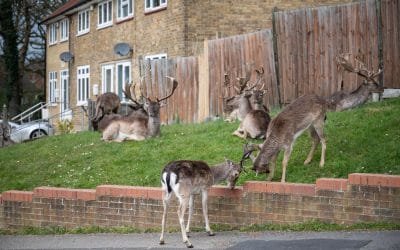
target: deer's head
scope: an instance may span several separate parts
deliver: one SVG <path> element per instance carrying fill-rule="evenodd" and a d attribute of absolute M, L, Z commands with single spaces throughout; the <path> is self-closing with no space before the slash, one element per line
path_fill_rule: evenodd
<path fill-rule="evenodd" d="M 256 172 L 257 174 L 260 173 L 268 173 L 270 172 L 269 168 L 269 164 L 271 160 L 271 156 L 268 152 L 264 152 L 263 145 L 253 144 L 246 144 L 245 146 L 244 144 L 244 149 L 243 160 L 249 158 L 251 158 L 253 162 L 253 165 L 252 170 Z M 254 158 L 255 157 L 252 157 L 252 153 L 256 151 L 259 151 L 258 155 Z"/>
<path fill-rule="evenodd" d="M 228 175 L 226 179 L 227 183 L 229 188 L 234 189 L 237 181 L 239 177 L 242 170 L 242 166 L 241 163 L 237 164 L 232 161 L 228 159 L 225 159 L 225 164 L 228 169 Z"/>

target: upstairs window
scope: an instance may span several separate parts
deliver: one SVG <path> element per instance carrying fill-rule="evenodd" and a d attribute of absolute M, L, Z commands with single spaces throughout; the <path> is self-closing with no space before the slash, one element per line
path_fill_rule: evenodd
<path fill-rule="evenodd" d="M 151 12 L 160 9 L 165 8 L 167 5 L 167 0 L 145 0 L 145 12 Z"/>
<path fill-rule="evenodd" d="M 68 19 L 64 19 L 60 21 L 60 41 L 64 41 L 68 40 L 69 34 L 69 21 Z"/>
<path fill-rule="evenodd" d="M 119 20 L 123 20 L 128 18 L 133 17 L 133 0 L 117 0 L 118 5 L 117 8 L 118 8 L 117 13 L 117 19 Z"/>
<path fill-rule="evenodd" d="M 48 34 L 49 38 L 49 45 L 51 45 L 57 43 L 57 29 L 58 23 L 53 23 L 49 25 L 49 30 Z"/>
<path fill-rule="evenodd" d="M 57 89 L 56 91 L 57 85 L 57 72 L 49 72 L 49 99 L 48 101 L 53 104 L 56 104 L 56 97 Z"/>
<path fill-rule="evenodd" d="M 86 9 L 86 10 L 79 12 L 78 15 L 78 35 L 81 35 L 89 32 L 90 28 L 90 24 L 89 9 Z"/>
<path fill-rule="evenodd" d="M 110 1 L 106 1 L 99 3 L 98 8 L 98 28 L 101 28 L 106 27 L 112 25 L 112 12 L 113 14 L 112 7 L 112 0 L 108 0 Z"/>

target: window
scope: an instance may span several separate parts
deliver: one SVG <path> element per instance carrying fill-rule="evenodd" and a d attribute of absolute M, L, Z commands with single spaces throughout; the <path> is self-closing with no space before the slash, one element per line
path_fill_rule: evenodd
<path fill-rule="evenodd" d="M 118 6 L 117 15 L 117 19 L 120 20 L 126 19 L 132 17 L 133 15 L 133 0 L 117 0 Z"/>
<path fill-rule="evenodd" d="M 82 11 L 78 13 L 78 35 L 81 35 L 89 32 L 90 28 L 90 22 L 89 13 L 89 9 Z"/>
<path fill-rule="evenodd" d="M 69 20 L 67 19 L 62 19 L 64 20 L 60 21 L 60 41 L 64 41 L 68 40 L 69 34 Z"/>
<path fill-rule="evenodd" d="M 117 93 L 121 100 L 126 101 L 126 99 L 124 95 L 122 90 L 124 89 L 126 83 L 130 84 L 131 82 L 131 63 L 129 62 L 125 62 L 121 63 L 117 63 L 116 65 L 117 73 Z"/>
<path fill-rule="evenodd" d="M 145 12 L 149 12 L 160 9 L 165 8 L 167 5 L 167 0 L 145 0 Z"/>
<path fill-rule="evenodd" d="M 98 8 L 98 28 L 101 28 L 106 27 L 112 25 L 112 0 L 108 0 L 110 1 L 105 1 L 101 3 L 99 3 Z"/>
<path fill-rule="evenodd" d="M 102 93 L 111 92 L 115 92 L 114 90 L 116 89 L 114 85 L 114 65 L 104 65 L 106 66 L 102 66 Z"/>
<path fill-rule="evenodd" d="M 56 97 L 57 79 L 57 72 L 49 72 L 49 102 L 53 104 L 57 103 L 56 102 Z"/>
<path fill-rule="evenodd" d="M 49 25 L 49 30 L 48 34 L 49 38 L 49 45 L 55 44 L 57 41 L 57 29 L 58 23 L 53 23 Z"/>
<path fill-rule="evenodd" d="M 89 90 L 90 72 L 90 68 L 87 64 L 87 66 L 81 66 L 77 68 L 77 98 L 78 106 L 85 105 L 87 104 L 87 100 L 89 97 Z"/>

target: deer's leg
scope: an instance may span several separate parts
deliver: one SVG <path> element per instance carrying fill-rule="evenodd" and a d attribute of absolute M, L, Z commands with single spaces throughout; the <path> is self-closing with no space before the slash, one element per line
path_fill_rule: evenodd
<path fill-rule="evenodd" d="M 206 190 L 202 190 L 202 206 L 203 214 L 205 221 L 205 227 L 206 231 L 210 237 L 215 235 L 212 231 L 209 224 L 208 213 L 208 208 L 207 204 L 208 198 L 208 191 Z"/>
<path fill-rule="evenodd" d="M 183 242 L 185 243 L 186 247 L 191 248 L 194 246 L 192 244 L 189 240 L 186 233 L 184 222 L 184 215 L 189 202 L 189 198 L 190 194 L 188 193 L 184 193 L 186 194 L 180 194 L 179 199 L 178 215 L 180 224 Z"/>
<path fill-rule="evenodd" d="M 286 170 L 287 165 L 289 161 L 292 150 L 292 145 L 289 145 L 291 146 L 286 149 L 285 148 L 284 155 L 282 163 L 282 173 L 281 182 L 283 183 L 285 182 Z"/>
<path fill-rule="evenodd" d="M 189 208 L 188 219 L 186 229 L 186 233 L 189 233 L 190 231 L 190 224 L 193 212 L 193 205 L 194 201 L 193 199 L 193 195 L 190 195 L 189 202 Z"/>
<path fill-rule="evenodd" d="M 169 201 L 171 197 L 171 195 L 167 193 L 167 191 L 166 191 L 164 192 L 163 193 L 163 209 L 162 226 L 160 240 L 160 245 L 165 244 L 164 238 L 165 228 L 167 216 Z"/>
<path fill-rule="evenodd" d="M 322 148 L 321 152 L 320 167 L 323 167 L 325 162 L 326 144 L 326 142 L 323 130 L 324 128 L 324 118 L 320 120 L 314 125 L 315 130 L 318 135 L 319 136 Z"/>
<path fill-rule="evenodd" d="M 269 174 L 266 180 L 269 181 L 271 181 L 273 179 L 275 170 L 276 164 L 277 155 L 274 155 L 271 159 L 269 166 L 270 166 L 269 169 Z"/>
<path fill-rule="evenodd" d="M 306 165 L 310 163 L 312 159 L 315 152 L 316 148 L 318 145 L 320 141 L 320 138 L 315 129 L 314 126 L 311 125 L 309 129 L 311 138 L 312 138 L 312 146 L 310 151 L 305 161 L 304 160 L 304 165 Z"/>

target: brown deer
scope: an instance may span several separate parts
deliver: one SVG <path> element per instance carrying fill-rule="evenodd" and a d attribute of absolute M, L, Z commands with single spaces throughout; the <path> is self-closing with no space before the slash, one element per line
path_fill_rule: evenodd
<path fill-rule="evenodd" d="M 277 157 L 280 151 L 284 149 L 284 157 L 282 163 L 282 175 L 281 182 L 285 182 L 286 169 L 292 150 L 294 144 L 297 138 L 307 129 L 309 129 L 313 143 L 310 151 L 304 163 L 306 166 L 312 159 L 317 145 L 321 142 L 322 148 L 320 166 L 324 166 L 325 160 L 326 143 L 323 131 L 326 111 L 331 108 L 330 104 L 323 98 L 312 94 L 301 96 L 285 108 L 271 121 L 267 132 L 265 141 L 260 145 L 252 145 L 245 148 L 245 153 L 250 153 L 258 149 L 260 150 L 256 158 L 252 157 L 253 163 L 253 170 L 257 173 L 270 173 L 266 180 L 271 181 L 274 175 L 275 166 Z"/>
<path fill-rule="evenodd" d="M 147 96 L 143 104 L 143 108 L 147 113 L 135 112 L 127 116 L 112 117 L 103 132 L 102 139 L 106 141 L 114 141 L 121 142 L 125 140 L 143 140 L 147 138 L 160 136 L 160 110 L 162 102 L 166 100 L 172 96 L 178 85 L 178 82 L 174 78 L 167 76 L 173 83 L 173 86 L 170 94 L 160 99 L 156 98 L 153 100 Z M 125 91 L 126 96 L 139 104 L 140 104 L 132 95 Z"/>
<path fill-rule="evenodd" d="M 161 181 L 163 193 L 163 206 L 162 229 L 160 239 L 160 244 L 165 244 L 164 236 L 169 202 L 173 192 L 179 201 L 178 214 L 183 241 L 188 248 L 192 248 L 193 246 L 189 240 L 187 234 L 190 230 L 190 224 L 193 212 L 193 195 L 200 192 L 202 196 L 202 207 L 205 223 L 205 229 L 209 236 L 213 236 L 214 234 L 209 226 L 207 203 L 208 197 L 208 188 L 215 184 L 226 180 L 230 188 L 234 189 L 236 183 L 242 170 L 242 165 L 243 159 L 247 157 L 245 154 L 239 164 L 236 164 L 230 160 L 226 159 L 223 163 L 210 167 L 204 161 L 197 161 L 185 160 L 173 161 L 167 164 L 162 171 L 161 177 Z M 189 205 L 189 211 L 187 224 L 185 229 L 184 220 L 184 214 Z"/>
<path fill-rule="evenodd" d="M 353 66 L 350 60 L 351 54 L 345 53 L 347 54 L 341 54 L 336 57 L 336 61 L 339 67 L 342 67 L 344 70 L 355 73 L 360 76 L 364 78 L 363 83 L 355 90 L 351 92 L 347 92 L 342 90 L 337 92 L 330 96 L 328 100 L 335 105 L 335 111 L 341 111 L 357 107 L 363 104 L 367 101 L 369 97 L 372 92 L 381 92 L 382 88 L 379 83 L 374 79 L 383 72 L 381 68 L 375 72 L 367 69 L 366 65 L 361 61 L 357 58 L 355 58 L 356 66 Z"/>
<path fill-rule="evenodd" d="M 255 89 L 251 90 L 252 102 L 253 105 L 251 107 L 249 99 L 245 99 L 246 96 L 240 97 L 239 110 L 239 114 L 244 115 L 244 117 L 240 124 L 238 129 L 232 134 L 245 139 L 249 136 L 252 138 L 257 138 L 264 139 L 267 131 L 268 125 L 271 119 L 268 113 L 269 110 L 265 107 L 263 99 L 264 98 L 265 90 L 263 90 L 264 84 L 259 89 Z M 260 70 L 255 70 L 258 76 L 258 80 L 254 86 L 257 86 L 261 80 L 264 72 L 263 68 Z M 245 107 L 241 110 L 242 105 Z"/>

